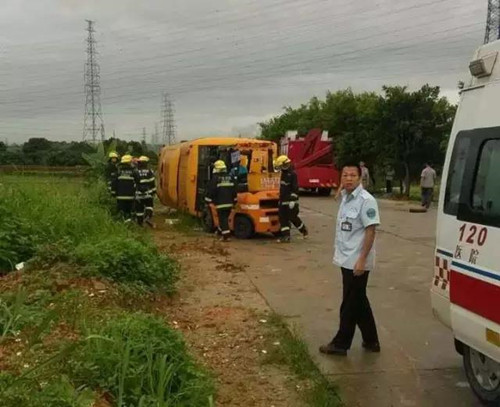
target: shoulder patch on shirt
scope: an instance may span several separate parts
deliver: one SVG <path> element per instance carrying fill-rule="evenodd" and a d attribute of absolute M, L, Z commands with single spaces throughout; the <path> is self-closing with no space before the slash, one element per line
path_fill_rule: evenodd
<path fill-rule="evenodd" d="M 371 219 L 375 218 L 376 216 L 376 210 L 373 208 L 368 208 L 366 212 L 367 217 Z"/>

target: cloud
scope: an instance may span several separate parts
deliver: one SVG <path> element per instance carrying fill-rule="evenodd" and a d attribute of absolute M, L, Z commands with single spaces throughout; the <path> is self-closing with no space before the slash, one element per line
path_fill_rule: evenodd
<path fill-rule="evenodd" d="M 487 1 L 449 0 L 411 0 L 404 2 L 393 0 L 269 0 L 256 2 L 252 0 L 177 0 L 173 1 L 99 0 L 82 1 L 72 0 L 3 0 L 1 8 L 0 23 L 4 29 L 1 36 L 0 101 L 0 137 L 20 142 L 30 137 L 48 137 L 54 139 L 81 139 L 84 113 L 83 68 L 85 60 L 85 19 L 95 19 L 98 59 L 101 68 L 102 106 L 107 134 L 115 129 L 118 136 L 139 139 L 144 126 L 150 134 L 160 118 L 162 91 L 169 91 L 175 100 L 178 131 L 182 139 L 212 134 L 254 133 L 256 123 L 281 111 L 282 106 L 301 104 L 314 95 L 323 96 L 327 89 L 334 90 L 349 86 L 358 91 L 379 90 L 383 84 L 404 84 L 415 88 L 427 83 L 441 86 L 447 96 L 456 98 L 456 83 L 467 76 L 467 66 L 474 49 L 482 41 Z"/>

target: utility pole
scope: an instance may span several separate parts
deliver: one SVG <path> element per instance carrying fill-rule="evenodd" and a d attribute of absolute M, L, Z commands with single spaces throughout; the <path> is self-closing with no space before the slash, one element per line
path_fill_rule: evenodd
<path fill-rule="evenodd" d="M 86 98 L 85 101 L 85 110 L 83 136 L 83 140 L 91 141 L 94 145 L 97 143 L 100 134 L 100 140 L 105 141 L 105 135 L 100 97 L 101 93 L 100 80 L 100 68 L 97 60 L 96 41 L 94 37 L 95 30 L 94 27 L 94 21 L 86 20 L 88 25 L 86 31 L 88 31 L 86 52 L 87 54 L 87 60 L 85 64 L 84 77 L 84 86 Z"/>
<path fill-rule="evenodd" d="M 486 44 L 495 40 L 500 39 L 500 0 L 488 0 L 488 7 L 486 25 L 485 35 L 484 42 Z"/>
<path fill-rule="evenodd" d="M 162 143 L 165 145 L 170 145 L 175 144 L 176 140 L 176 129 L 174 117 L 174 105 L 168 93 L 163 93 L 163 107 L 162 112 L 163 122 L 163 126 Z"/>

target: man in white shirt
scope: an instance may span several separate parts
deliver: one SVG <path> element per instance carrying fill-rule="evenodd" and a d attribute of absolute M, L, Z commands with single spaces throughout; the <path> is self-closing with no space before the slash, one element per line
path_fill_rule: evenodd
<path fill-rule="evenodd" d="M 335 244 L 335 250 L 333 263 L 341 267 L 343 282 L 343 299 L 340 311 L 340 322 L 338 332 L 331 342 L 320 347 L 320 352 L 328 354 L 346 355 L 351 346 L 357 324 L 362 334 L 364 348 L 373 352 L 380 352 L 380 346 L 375 322 L 369 301 L 366 294 L 366 290 L 369 272 L 373 270 L 375 257 L 375 243 L 376 226 L 380 224 L 378 205 L 374 197 L 364 189 L 361 183 L 361 168 L 356 164 L 350 164 L 343 167 L 342 174 L 342 198 L 337 218 Z"/>
<path fill-rule="evenodd" d="M 426 163 L 424 168 L 421 174 L 421 183 L 420 181 L 421 190 L 422 206 L 428 209 L 430 206 L 432 201 L 433 189 L 435 185 L 436 179 L 436 173 L 434 169 L 429 165 L 431 164 Z"/>

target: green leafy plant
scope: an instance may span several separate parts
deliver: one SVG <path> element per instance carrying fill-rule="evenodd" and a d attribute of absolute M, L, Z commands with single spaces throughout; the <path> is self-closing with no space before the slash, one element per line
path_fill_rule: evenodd
<path fill-rule="evenodd" d="M 76 263 L 82 266 L 83 272 L 90 276 L 101 276 L 119 282 L 136 283 L 152 289 L 161 289 L 171 293 L 178 278 L 178 266 L 175 261 L 159 253 L 156 248 L 141 241 L 130 238 L 117 236 L 111 236 L 100 241 L 83 244 L 76 248 L 74 255 Z"/>

